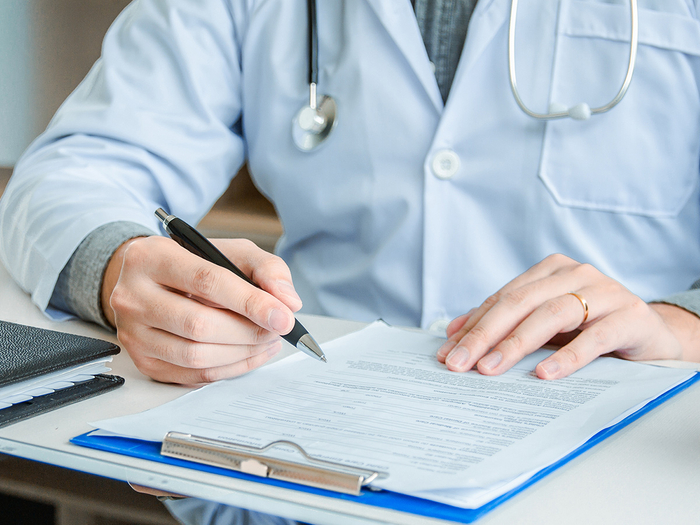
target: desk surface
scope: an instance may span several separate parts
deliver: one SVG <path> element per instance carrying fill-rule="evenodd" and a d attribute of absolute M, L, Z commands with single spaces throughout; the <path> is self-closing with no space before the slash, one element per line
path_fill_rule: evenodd
<path fill-rule="evenodd" d="M 484 525 L 565 523 L 574 524 L 636 523 L 644 524 L 697 522 L 700 511 L 700 499 L 697 495 L 700 479 L 700 388 L 696 385 L 675 397 L 513 498 L 477 522 Z M 0 429 L 0 452 L 133 483 L 277 514 L 316 524 L 395 523 L 405 525 L 443 522 L 252 482 L 239 480 L 78 447 L 69 443 L 70 438 L 90 430 L 89 421 L 141 411 L 171 400 L 186 392 L 186 388 L 153 382 L 138 372 L 125 352 L 114 359 L 113 371 L 127 380 L 121 389 Z M 78 321 L 54 323 L 45 318 L 10 278 L 5 269 L 0 265 L 0 319 L 117 341 L 114 336 L 97 327 Z M 303 322 L 321 343 L 359 328 L 361 324 L 303 315 Z M 671 362 L 664 364 L 700 369 L 696 364 Z"/>

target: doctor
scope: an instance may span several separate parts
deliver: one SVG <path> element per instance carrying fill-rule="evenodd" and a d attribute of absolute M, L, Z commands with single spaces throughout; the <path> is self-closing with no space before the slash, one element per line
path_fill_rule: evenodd
<path fill-rule="evenodd" d="M 395 0 L 323 1 L 316 12 L 318 47 L 317 104 L 330 94 L 336 107 L 322 116 L 336 121 L 328 137 L 312 150 L 299 145 L 292 127 L 305 118 L 305 131 L 317 124 L 298 112 L 311 103 L 307 3 L 301 0 L 135 0 L 114 23 L 105 40 L 102 57 L 20 161 L 0 205 L 2 261 L 39 307 L 54 317 L 70 312 L 117 329 L 118 337 L 141 371 L 160 381 L 195 383 L 234 376 L 260 365 L 277 352 L 303 297 L 305 312 L 437 329 L 447 326 L 449 340 L 436 356 L 452 370 L 499 374 L 551 339 L 569 343 L 536 367 L 544 380 L 567 376 L 599 355 L 612 352 L 630 359 L 700 359 L 700 292 L 687 291 L 700 276 L 700 200 L 698 180 L 700 133 L 700 25 L 694 3 L 686 0 L 640 1 L 636 66 L 628 92 L 612 110 L 583 119 L 538 120 L 523 112 L 513 96 L 508 58 L 509 1 L 493 0 L 459 4 L 453 13 L 442 2 Z M 619 90 L 630 60 L 630 9 L 626 2 L 552 0 L 524 3 L 518 10 L 514 68 L 522 102 L 539 112 L 586 103 L 593 108 L 607 104 Z M 163 238 L 153 211 L 159 207 L 197 224 L 246 160 L 258 188 L 273 201 L 286 231 L 274 257 L 241 240 L 217 240 L 218 247 L 264 288 L 258 290 Z"/>

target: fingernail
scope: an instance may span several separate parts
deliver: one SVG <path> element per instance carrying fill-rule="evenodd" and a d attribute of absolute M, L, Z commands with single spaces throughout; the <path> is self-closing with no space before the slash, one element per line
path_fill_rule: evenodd
<path fill-rule="evenodd" d="M 290 317 L 284 312 L 278 309 L 271 309 L 268 320 L 270 327 L 275 331 L 282 334 L 289 332 L 291 322 Z"/>
<path fill-rule="evenodd" d="M 454 368 L 463 368 L 466 364 L 470 357 L 469 352 L 466 348 L 462 347 L 457 347 L 449 354 L 446 360 L 447 364 Z"/>
<path fill-rule="evenodd" d="M 553 360 L 549 360 L 543 362 L 539 365 L 546 374 L 550 376 L 556 375 L 560 371 L 560 366 L 558 362 Z"/>
<path fill-rule="evenodd" d="M 283 280 L 278 280 L 277 285 L 280 293 L 286 296 L 296 302 L 301 303 L 301 299 L 290 282 Z"/>
<path fill-rule="evenodd" d="M 282 345 L 281 340 L 277 340 L 269 345 L 266 351 L 269 357 L 272 357 L 279 353 L 280 349 L 281 351 Z"/>
<path fill-rule="evenodd" d="M 448 340 L 438 349 L 437 353 L 437 357 L 441 359 L 444 359 L 456 345 L 456 341 L 450 341 Z"/>
<path fill-rule="evenodd" d="M 496 368 L 501 362 L 503 357 L 500 351 L 492 351 L 481 359 L 479 363 L 480 366 L 488 370 L 492 370 Z"/>

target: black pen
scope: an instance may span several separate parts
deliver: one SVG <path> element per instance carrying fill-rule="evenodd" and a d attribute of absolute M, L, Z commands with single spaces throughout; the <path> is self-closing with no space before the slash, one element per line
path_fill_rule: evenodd
<path fill-rule="evenodd" d="M 245 281 L 254 286 L 261 288 L 255 283 L 218 250 L 214 245 L 194 228 L 182 220 L 165 212 L 162 208 L 158 208 L 154 214 L 162 221 L 165 230 L 173 240 L 192 253 L 219 266 L 226 268 Z M 318 344 L 299 321 L 295 317 L 295 323 L 292 331 L 282 337 L 292 345 L 312 357 L 327 362 L 325 355 Z"/>

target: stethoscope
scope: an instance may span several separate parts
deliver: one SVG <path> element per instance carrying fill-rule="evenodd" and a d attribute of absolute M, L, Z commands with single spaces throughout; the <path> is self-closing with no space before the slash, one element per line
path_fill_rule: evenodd
<path fill-rule="evenodd" d="M 613 99 L 608 103 L 600 107 L 592 108 L 585 102 L 580 103 L 568 108 L 564 104 L 551 103 L 548 113 L 538 113 L 531 110 L 525 105 L 521 98 L 517 87 L 515 67 L 515 31 L 518 0 L 512 0 L 509 25 L 508 40 L 508 61 L 510 86 L 515 99 L 520 108 L 529 116 L 539 120 L 549 120 L 565 118 L 569 117 L 576 120 L 587 120 L 592 115 L 607 112 L 619 103 L 625 95 L 630 85 L 635 67 L 638 41 L 638 23 L 637 0 L 630 0 L 631 22 L 631 33 L 629 59 L 626 74 L 621 87 Z"/>
<path fill-rule="evenodd" d="M 318 39 L 316 15 L 316 0 L 307 0 L 308 28 L 308 45 L 309 49 L 308 64 L 309 103 L 300 109 L 293 119 L 292 126 L 292 137 L 297 147 L 303 151 L 310 151 L 321 145 L 329 136 L 337 123 L 337 106 L 335 101 L 331 96 L 323 95 L 319 104 L 317 94 L 318 72 Z"/>
<path fill-rule="evenodd" d="M 309 53 L 308 60 L 309 104 L 302 107 L 292 121 L 292 136 L 297 147 L 303 151 L 311 151 L 323 143 L 337 124 L 337 105 L 331 96 L 323 95 L 319 104 L 317 94 L 318 72 L 318 39 L 316 17 L 316 0 L 307 0 Z M 592 115 L 608 112 L 623 99 L 630 85 L 635 68 L 638 42 L 638 19 L 637 0 L 630 0 L 631 35 L 629 56 L 627 70 L 621 87 L 612 100 L 605 105 L 593 108 L 584 102 L 568 107 L 562 104 L 551 103 L 548 113 L 538 113 L 529 109 L 522 100 L 517 85 L 515 66 L 515 35 L 518 0 L 511 0 L 511 6 L 508 36 L 508 65 L 510 86 L 514 97 L 521 110 L 531 117 L 540 120 L 550 120 L 568 118 L 579 120 L 587 120 Z"/>

